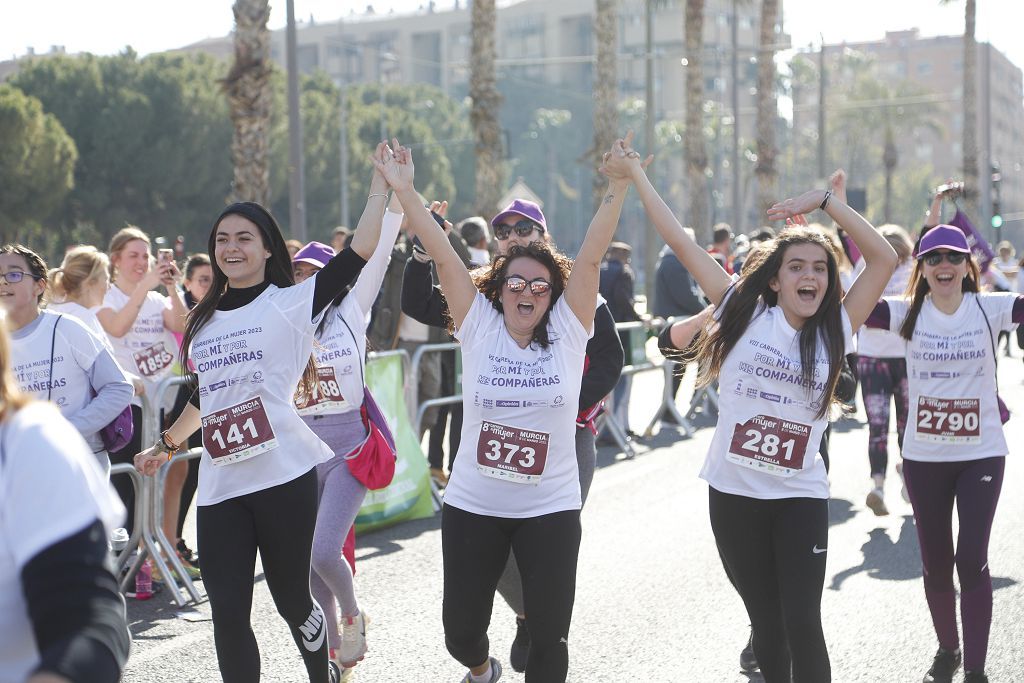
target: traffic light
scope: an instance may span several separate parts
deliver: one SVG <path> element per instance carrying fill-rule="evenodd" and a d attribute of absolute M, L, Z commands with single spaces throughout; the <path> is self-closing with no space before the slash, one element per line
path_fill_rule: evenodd
<path fill-rule="evenodd" d="M 1001 213 L 1001 177 L 1000 166 L 996 161 L 991 164 L 991 203 L 992 209 L 991 224 L 992 228 L 997 230 L 1001 228 L 1003 224 L 1003 219 Z"/>

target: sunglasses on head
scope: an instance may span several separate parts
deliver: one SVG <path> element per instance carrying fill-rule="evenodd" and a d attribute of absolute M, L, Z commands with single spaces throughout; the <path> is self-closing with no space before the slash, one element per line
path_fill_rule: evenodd
<path fill-rule="evenodd" d="M 528 281 L 521 276 L 513 275 L 505 278 L 505 285 L 508 290 L 514 293 L 523 292 L 528 284 L 531 292 L 534 296 L 542 296 L 548 294 L 551 289 L 551 283 L 542 278 L 538 278 Z"/>
<path fill-rule="evenodd" d="M 535 230 L 542 234 L 545 230 L 537 223 L 528 219 L 522 219 L 513 225 L 501 224 L 494 227 L 494 232 L 496 239 L 503 241 L 507 239 L 511 236 L 511 232 L 515 229 L 516 234 L 521 237 L 527 237 Z"/>
<path fill-rule="evenodd" d="M 29 277 L 35 280 L 41 279 L 34 275 L 20 271 L 12 271 L 8 273 L 0 273 L 0 276 L 9 284 L 16 284 L 21 282 L 25 277 Z"/>
<path fill-rule="evenodd" d="M 964 262 L 967 258 L 967 254 L 960 252 L 939 252 L 930 252 L 922 257 L 925 263 L 930 266 L 936 266 L 940 264 L 944 257 L 951 265 L 958 265 Z"/>

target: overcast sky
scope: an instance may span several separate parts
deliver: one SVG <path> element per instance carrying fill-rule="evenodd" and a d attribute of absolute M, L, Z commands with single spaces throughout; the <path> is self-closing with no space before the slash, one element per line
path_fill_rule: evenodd
<path fill-rule="evenodd" d="M 3 0 L 0 12 L 0 61 L 25 54 L 30 46 L 43 53 L 53 45 L 63 45 L 68 52 L 90 52 L 113 55 L 129 45 L 142 54 L 178 47 L 209 37 L 226 35 L 233 25 L 232 0 L 177 0 L 173 3 L 144 0 Z M 797 47 L 819 43 L 823 34 L 826 43 L 880 39 L 886 31 L 919 27 L 923 36 L 962 34 L 964 0 L 955 0 L 945 7 L 937 0 L 783 0 L 785 26 Z M 977 40 L 991 42 L 1024 69 L 1024 42 L 1019 35 L 1024 24 L 1023 0 L 988 0 L 978 3 Z M 427 3 L 423 0 L 295 0 L 296 16 L 305 20 L 311 15 L 318 21 L 336 20 L 352 7 L 373 4 L 377 11 L 410 12 Z M 271 28 L 285 26 L 285 0 L 272 0 Z M 642 8 L 642 0 L 622 0 L 627 8 Z M 437 8 L 451 7 L 455 0 L 437 0 Z M 510 2 L 499 0 L 499 6 Z"/>

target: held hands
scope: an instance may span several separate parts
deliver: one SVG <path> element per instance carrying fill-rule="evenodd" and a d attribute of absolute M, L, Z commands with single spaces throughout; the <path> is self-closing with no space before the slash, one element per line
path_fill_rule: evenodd
<path fill-rule="evenodd" d="M 385 143 L 380 143 L 384 148 L 382 158 L 370 157 L 375 167 L 395 192 L 399 192 L 413 188 L 414 172 L 414 166 L 410 149 L 399 144 L 398 140 L 394 138 L 390 147 Z"/>
<path fill-rule="evenodd" d="M 388 181 L 374 162 L 374 166 L 368 191 L 372 194 L 382 194 L 387 192 L 389 188 Z M 374 161 L 378 160 L 384 161 L 387 157 L 390 151 L 386 142 L 379 142 L 371 158 Z M 398 213 L 402 213 L 399 209 Z"/>
<path fill-rule="evenodd" d="M 611 180 L 631 180 L 635 178 L 637 173 L 642 173 L 653 160 L 653 155 L 649 155 L 646 159 L 641 160 L 641 155 L 632 148 L 634 133 L 630 129 L 625 137 L 617 140 L 613 144 L 611 150 L 603 155 L 602 163 L 598 170 Z"/>
<path fill-rule="evenodd" d="M 134 456 L 134 465 L 137 471 L 146 476 L 151 476 L 155 475 L 162 464 L 167 461 L 166 453 L 160 452 L 155 446 L 139 453 Z"/>
<path fill-rule="evenodd" d="M 810 190 L 794 198 L 790 198 L 775 204 L 767 210 L 767 214 L 770 220 L 780 220 L 793 219 L 798 216 L 802 216 L 818 208 L 824 200 L 826 194 L 824 190 Z M 807 224 L 804 218 L 802 223 Z"/>
<path fill-rule="evenodd" d="M 829 179 L 829 186 L 833 192 L 833 196 L 847 204 L 847 175 L 844 169 L 840 168 L 833 172 Z"/>
<path fill-rule="evenodd" d="M 429 210 L 444 219 L 444 224 L 441 226 L 447 236 L 449 235 L 454 225 L 446 219 L 448 208 L 448 200 L 440 201 L 435 200 L 430 203 Z"/>

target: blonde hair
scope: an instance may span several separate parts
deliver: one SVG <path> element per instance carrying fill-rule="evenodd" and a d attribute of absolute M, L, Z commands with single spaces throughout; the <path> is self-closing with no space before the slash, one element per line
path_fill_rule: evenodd
<path fill-rule="evenodd" d="M 897 253 L 899 263 L 903 263 L 911 259 L 913 255 L 913 244 L 907 231 L 900 226 L 893 224 L 885 224 L 876 229 Z"/>
<path fill-rule="evenodd" d="M 21 392 L 10 371 L 9 362 L 11 356 L 10 343 L 4 316 L 0 316 L 0 422 L 6 421 L 15 412 L 31 401 L 31 397 Z"/>
<path fill-rule="evenodd" d="M 76 297 L 80 295 L 82 287 L 87 283 L 98 279 L 109 267 L 109 260 L 107 256 L 92 246 L 79 246 L 67 252 L 60 267 L 50 271 L 51 300 L 58 301 L 63 301 L 70 297 Z"/>
<path fill-rule="evenodd" d="M 140 240 L 146 243 L 148 249 L 151 245 L 148 235 L 136 226 L 127 226 L 116 233 L 111 239 L 108 249 L 109 258 L 110 262 L 109 267 L 109 274 L 112 281 L 116 278 L 116 269 L 114 263 L 115 259 L 130 241 Z"/>

